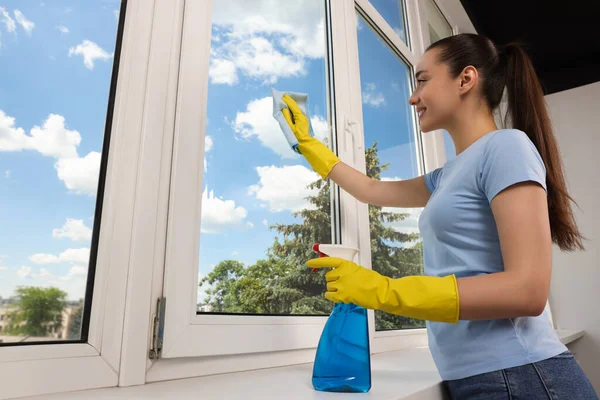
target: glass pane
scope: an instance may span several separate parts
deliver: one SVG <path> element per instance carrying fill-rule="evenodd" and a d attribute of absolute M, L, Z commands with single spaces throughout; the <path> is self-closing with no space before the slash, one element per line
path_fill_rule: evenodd
<path fill-rule="evenodd" d="M 202 215 L 199 264 L 198 313 L 284 314 L 329 314 L 333 305 L 323 297 L 326 286 L 323 271 L 312 273 L 304 263 L 315 256 L 311 248 L 315 242 L 331 243 L 331 207 L 329 182 L 320 179 L 303 157 L 292 151 L 273 116 L 273 102 L 270 90 L 309 93 L 308 104 L 315 136 L 330 144 L 330 132 L 324 13 L 324 0 L 314 0 L 282 4 L 269 1 L 228 0 L 214 2 L 207 113 L 205 167 L 203 178 Z"/>
<path fill-rule="evenodd" d="M 43 341 L 87 340 L 87 321 L 90 316 L 84 314 L 84 304 L 91 302 L 91 293 L 86 291 L 86 283 L 93 277 L 90 253 L 95 247 L 91 237 L 100 220 L 94 220 L 99 182 L 105 180 L 100 160 L 106 157 L 102 152 L 111 85 L 111 80 L 121 2 L 117 0 L 28 2 L 9 0 L 0 5 L 0 113 L 0 236 L 0 342 L 7 344 Z"/>
<path fill-rule="evenodd" d="M 408 45 L 407 29 L 404 16 L 405 15 L 404 6 L 404 0 L 368 0 L 398 35 L 404 43 Z M 360 23 L 363 27 L 365 21 L 360 21 Z"/>
<path fill-rule="evenodd" d="M 453 35 L 452 29 L 450 25 L 442 14 L 439 9 L 436 5 L 432 0 L 425 0 L 425 6 L 428 23 L 428 27 L 430 38 L 430 43 L 433 43 L 441 39 Z"/>
<path fill-rule="evenodd" d="M 363 111 L 367 175 L 375 179 L 388 180 L 400 180 L 413 178 L 419 175 L 417 153 L 411 109 L 407 102 L 411 91 L 410 69 L 381 39 L 372 29 L 367 28 L 358 31 L 358 42 Z M 387 276 L 397 278 L 408 275 L 419 275 L 423 273 L 422 246 L 417 224 L 421 209 L 402 209 L 369 205 L 372 264 L 373 269 Z M 386 330 L 424 327 L 424 322 L 376 311 L 376 330 Z"/>

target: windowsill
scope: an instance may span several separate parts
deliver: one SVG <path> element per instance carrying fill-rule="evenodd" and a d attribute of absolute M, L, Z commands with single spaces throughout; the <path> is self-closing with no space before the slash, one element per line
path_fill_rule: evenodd
<path fill-rule="evenodd" d="M 335 397 L 336 394 L 315 391 L 311 386 L 312 363 L 283 367 L 153 383 L 134 387 L 100 389 L 78 392 L 32 397 L 31 400 L 93 400 L 121 398 L 130 400 L 175 398 L 180 399 L 196 399 L 201 394 L 202 398 L 251 399 L 278 398 L 293 399 L 323 399 Z M 443 399 L 441 380 L 427 346 L 381 353 L 372 356 L 372 388 L 368 394 L 338 394 L 346 399 L 365 398 L 376 400 L 427 399 Z M 584 331 L 557 330 L 560 339 L 565 345 L 584 336 Z"/>

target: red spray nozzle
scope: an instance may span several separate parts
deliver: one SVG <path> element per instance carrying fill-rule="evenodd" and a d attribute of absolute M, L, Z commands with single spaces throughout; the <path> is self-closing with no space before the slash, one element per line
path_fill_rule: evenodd
<path fill-rule="evenodd" d="M 315 243 L 312 248 L 316 253 L 318 253 L 320 258 L 322 257 L 326 257 L 327 255 L 323 253 L 319 250 L 319 244 L 317 243 Z M 318 268 L 315 268 L 311 271 L 313 272 L 317 272 Z"/>

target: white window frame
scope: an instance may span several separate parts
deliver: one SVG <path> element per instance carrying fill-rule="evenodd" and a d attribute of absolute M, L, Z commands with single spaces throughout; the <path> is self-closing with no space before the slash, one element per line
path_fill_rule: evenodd
<path fill-rule="evenodd" d="M 175 25 L 182 29 L 179 74 L 166 89 L 167 97 L 177 96 L 177 109 L 165 119 L 175 121 L 170 193 L 167 183 L 161 185 L 159 197 L 164 200 L 168 193 L 169 209 L 164 270 L 157 257 L 154 261 L 154 281 L 141 283 L 140 293 L 151 292 L 152 304 L 148 314 L 131 315 L 130 330 L 138 335 L 125 331 L 124 346 L 137 354 L 148 351 L 152 341 L 151 335 L 155 301 L 163 296 L 167 299 L 162 354 L 158 360 L 132 360 L 123 367 L 121 385 L 130 385 L 163 380 L 308 362 L 313 360 L 316 345 L 327 317 L 196 315 L 200 221 L 201 176 L 204 146 L 205 107 L 196 107 L 207 102 L 210 42 L 212 10 L 210 4 L 179 0 L 174 6 L 178 10 Z M 356 6 L 365 11 L 413 67 L 418 59 L 417 53 L 408 48 L 367 0 L 352 2 L 330 1 L 332 28 L 335 92 L 335 106 L 338 155 L 342 160 L 364 172 L 364 139 L 362 133 L 362 111 L 356 30 Z M 358 262 L 370 268 L 370 252 L 368 207 L 340 190 L 342 243 L 361 249 Z M 425 329 L 387 332 L 374 332 L 374 313 L 369 312 L 371 347 L 373 353 L 394 349 L 426 345 Z M 407 0 L 410 36 L 414 41 L 420 34 L 410 23 L 419 12 L 415 0 Z M 132 308 L 148 310 L 148 301 L 134 298 Z M 161 229 L 155 229 L 155 245 L 162 243 Z M 137 275 L 136 268 L 145 268 L 148 264 L 134 264 L 132 273 Z M 175 48 L 179 45 L 175 39 L 171 45 Z M 424 148 L 424 158 L 431 149 Z M 148 339 L 141 342 L 139 334 Z M 190 187 L 194 187 L 194 193 L 188 193 Z M 173 59 L 171 65 L 177 65 L 177 60 Z"/>
<path fill-rule="evenodd" d="M 115 97 L 109 149 L 109 153 L 104 192 L 88 339 L 87 343 L 73 343 L 0 347 L 0 376 L 2 380 L 0 399 L 28 396 L 114 386 L 118 384 L 121 365 L 122 340 L 127 296 L 131 282 L 128 268 L 135 239 L 153 220 L 140 221 L 138 217 L 142 210 L 136 199 L 144 195 L 143 188 L 138 187 L 138 180 L 154 178 L 151 171 L 142 170 L 142 161 L 152 155 L 152 146 L 145 146 L 154 127 L 148 116 L 147 97 L 157 82 L 149 83 L 147 78 L 156 67 L 149 60 L 153 24 L 160 23 L 170 25 L 154 7 L 153 3 L 143 0 L 127 0 Z"/>

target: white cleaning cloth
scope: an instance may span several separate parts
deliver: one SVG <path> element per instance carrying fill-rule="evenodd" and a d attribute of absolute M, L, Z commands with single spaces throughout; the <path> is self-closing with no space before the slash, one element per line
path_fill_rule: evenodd
<path fill-rule="evenodd" d="M 311 137 L 314 137 L 314 132 L 312 127 L 310 115 L 308 111 L 308 94 L 291 92 L 281 92 L 272 88 L 271 89 L 273 100 L 273 115 L 279 124 L 282 131 L 290 146 L 296 153 L 301 154 L 298 148 L 298 141 L 285 119 L 283 115 L 282 110 L 287 107 L 286 103 L 281 98 L 287 93 L 297 104 L 302 111 L 307 116 L 309 123 L 309 133 Z"/>

